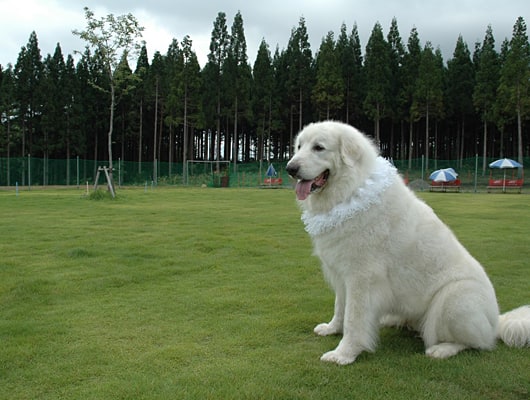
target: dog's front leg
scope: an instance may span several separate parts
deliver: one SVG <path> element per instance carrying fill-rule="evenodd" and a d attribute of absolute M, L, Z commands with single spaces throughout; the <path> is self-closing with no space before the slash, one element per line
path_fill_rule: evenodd
<path fill-rule="evenodd" d="M 345 307 L 345 287 L 343 283 L 336 285 L 335 292 L 335 298 L 334 313 L 333 317 L 329 323 L 322 323 L 318 325 L 313 329 L 315 333 L 321 336 L 325 336 L 343 333 L 343 327 Z"/>
<path fill-rule="evenodd" d="M 336 349 L 326 353 L 321 357 L 321 361 L 332 362 L 342 365 L 353 363 L 358 355 L 364 351 L 373 351 L 377 342 L 378 332 L 378 316 L 372 311 L 378 308 L 370 302 L 367 288 L 350 287 L 346 287 L 345 296 L 343 330 L 343 337 Z"/>

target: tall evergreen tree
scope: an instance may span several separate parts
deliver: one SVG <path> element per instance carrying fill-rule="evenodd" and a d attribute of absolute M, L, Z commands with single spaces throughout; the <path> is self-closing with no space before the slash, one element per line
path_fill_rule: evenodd
<path fill-rule="evenodd" d="M 265 157 L 268 161 L 270 159 L 271 127 L 272 121 L 272 107 L 273 85 L 274 73 L 270 51 L 266 41 L 262 38 L 253 68 L 253 94 L 252 98 L 253 102 L 253 113 L 255 117 L 256 123 L 258 146 L 258 159 L 261 160 Z M 267 148 L 263 149 L 266 142 Z"/>
<path fill-rule="evenodd" d="M 380 120 L 388 115 L 389 98 L 391 91 L 391 84 L 390 53 L 388 44 L 384 38 L 382 29 L 380 24 L 376 23 L 374 26 L 366 47 L 364 72 L 366 87 L 366 96 L 364 102 L 364 108 L 369 117 L 374 123 L 374 134 L 376 142 L 380 144 Z"/>
<path fill-rule="evenodd" d="M 179 126 L 184 124 L 183 119 L 183 113 L 182 108 L 187 105 L 182 99 L 181 86 L 183 83 L 184 53 L 181 49 L 178 40 L 174 37 L 165 56 L 167 81 L 169 85 L 167 97 L 166 112 L 164 120 L 169 130 L 169 147 L 168 151 L 169 171 L 170 177 L 172 172 L 172 162 L 176 159 L 180 160 L 179 154 L 183 144 L 179 141 L 179 135 L 177 132 Z M 191 50 L 191 39 L 185 37 L 182 42 L 183 44 L 188 42 Z M 174 149 L 177 153 L 177 156 L 174 155 Z"/>
<path fill-rule="evenodd" d="M 136 89 L 136 85 L 138 82 L 129 65 L 126 52 L 124 53 L 115 71 L 116 91 L 117 95 L 116 104 L 117 115 L 115 119 L 115 123 L 119 136 L 119 140 L 115 141 L 120 144 L 120 159 L 124 160 L 128 158 L 128 152 L 126 151 L 130 146 L 132 139 L 132 120 L 129 116 L 133 110 L 133 94 Z"/>
<path fill-rule="evenodd" d="M 417 28 L 412 28 L 407 44 L 407 50 L 404 55 L 403 59 L 402 78 L 402 84 L 399 97 L 401 106 L 405 111 L 404 120 L 409 122 L 408 149 L 408 168 L 412 168 L 413 144 L 413 130 L 414 124 L 417 120 L 417 115 L 415 115 L 413 105 L 414 97 L 421 59 L 421 48 Z M 403 158 L 406 153 L 402 153 Z"/>
<path fill-rule="evenodd" d="M 502 66 L 501 71 L 499 90 L 499 98 L 504 104 L 504 112 L 509 116 L 516 120 L 517 128 L 517 155 L 519 163 L 523 164 L 523 145 L 522 122 L 528 117 L 530 110 L 530 46 L 526 30 L 526 24 L 523 18 L 519 17 L 514 25 L 512 37 L 509 43 L 509 47 L 506 59 Z"/>
<path fill-rule="evenodd" d="M 65 63 L 61 48 L 58 42 L 53 57 L 49 55 L 45 58 L 44 65 L 42 83 L 42 89 L 46 94 L 47 100 L 42 107 L 42 120 L 41 125 L 43 135 L 40 142 L 44 157 L 43 184 L 47 185 L 47 178 L 48 160 L 51 154 L 53 156 L 56 150 L 64 150 L 59 148 L 61 139 L 64 137 L 66 128 L 64 113 L 67 105 L 65 102 L 64 87 Z"/>
<path fill-rule="evenodd" d="M 138 111 L 138 115 L 137 119 L 138 123 L 137 131 L 138 139 L 138 154 L 137 158 L 138 164 L 138 174 L 141 174 L 141 168 L 144 155 L 144 146 L 143 142 L 144 138 L 144 111 L 147 103 L 146 99 L 148 90 L 147 86 L 150 66 L 147 54 L 147 49 L 145 43 L 144 43 L 141 48 L 134 73 L 136 77 L 137 82 L 135 94 L 136 106 Z"/>
<path fill-rule="evenodd" d="M 431 139 L 430 130 L 430 116 L 440 114 L 443 102 L 443 90 L 442 86 L 443 80 L 443 65 L 440 65 L 439 58 L 434 51 L 431 43 L 427 42 L 421 54 L 421 60 L 418 71 L 418 78 L 416 84 L 414 95 L 414 99 L 412 107 L 415 118 L 425 117 L 425 137 L 423 145 L 423 152 L 425 156 L 425 170 L 429 170 L 429 156 Z"/>
<path fill-rule="evenodd" d="M 317 55 L 315 64 L 316 80 L 313 90 L 313 99 L 319 119 L 339 119 L 339 110 L 342 106 L 344 98 L 344 84 L 341 65 L 334 38 L 334 34 L 331 30 L 322 41 Z"/>
<path fill-rule="evenodd" d="M 15 67 L 14 71 L 17 101 L 19 106 L 19 111 L 18 120 L 22 127 L 22 155 L 25 156 L 27 150 L 31 155 L 34 151 L 33 146 L 33 137 L 39 126 L 39 121 L 41 114 L 41 107 L 43 103 L 41 85 L 43 67 L 41 54 L 38 45 L 37 34 L 33 31 L 30 36 L 27 45 L 21 49 Z M 26 131 L 27 133 L 27 143 L 26 140 Z"/>
<path fill-rule="evenodd" d="M 204 79 L 203 86 L 208 89 L 204 93 L 204 108 L 206 115 L 210 115 L 215 116 L 215 127 L 212 133 L 212 150 L 211 159 L 220 160 L 221 156 L 220 150 L 221 148 L 221 126 L 222 100 L 222 74 L 230 43 L 230 39 L 226 22 L 226 14 L 223 12 L 219 12 L 214 22 L 212 31 L 208 57 L 208 61 L 204 69 L 203 74 Z M 216 170 L 219 171 L 219 163 Z"/>
<path fill-rule="evenodd" d="M 477 56 L 475 83 L 473 94 L 473 103 L 478 113 L 480 113 L 483 126 L 483 147 L 482 151 L 483 155 L 483 160 L 482 171 L 485 175 L 487 164 L 488 124 L 494 122 L 494 109 L 496 97 L 496 92 L 499 82 L 499 58 L 495 48 L 495 41 L 492 30 L 491 25 L 489 25 L 486 32 L 482 45 L 479 50 Z"/>
<path fill-rule="evenodd" d="M 165 86 L 165 69 L 166 65 L 164 56 L 158 51 L 155 51 L 149 71 L 148 84 L 148 98 L 152 105 L 153 115 L 152 155 L 153 163 L 153 179 L 155 183 L 158 181 L 158 163 L 160 160 L 162 131 L 163 120 L 162 116 L 164 111 L 163 107 L 164 101 L 163 93 Z"/>
<path fill-rule="evenodd" d="M 355 119 L 360 120 L 363 107 L 362 105 L 365 94 L 365 88 L 363 84 L 364 80 L 363 73 L 363 61 L 362 48 L 359 36 L 357 25 L 354 23 L 349 39 L 349 45 L 353 52 L 353 68 L 351 78 L 353 85 L 351 89 L 352 97 L 352 103 L 351 112 L 354 114 L 350 115 Z"/>
<path fill-rule="evenodd" d="M 70 160 L 72 156 L 72 152 L 79 156 L 84 151 L 82 137 L 81 139 L 80 130 L 76 127 L 78 114 L 76 111 L 75 105 L 78 100 L 79 93 L 78 88 L 75 65 L 73 56 L 69 54 L 66 60 L 63 78 L 63 88 L 62 92 L 64 108 L 65 128 L 60 139 L 61 145 L 65 152 L 67 162 L 66 177 L 66 182 L 68 186 L 72 183 L 71 174 L 71 166 Z"/>
<path fill-rule="evenodd" d="M 192 152 L 193 146 L 193 141 L 190 141 L 190 134 L 193 130 L 202 120 L 202 110 L 200 98 L 201 85 L 200 72 L 200 67 L 195 53 L 192 49 L 192 42 L 189 36 L 185 36 L 182 42 L 182 53 L 183 67 L 179 81 L 178 92 L 181 103 L 181 114 L 183 129 L 183 154 L 182 159 L 184 164 L 184 168 L 187 168 L 186 163 L 188 159 L 195 159 Z M 184 178 L 186 175 L 186 171 L 184 171 Z"/>
<path fill-rule="evenodd" d="M 293 123 L 292 112 L 293 105 L 290 91 L 285 89 L 289 87 L 290 74 L 288 53 L 287 49 L 281 52 L 277 46 L 273 58 L 274 81 L 273 88 L 273 112 L 276 118 L 273 118 L 273 122 L 271 126 L 271 135 L 272 141 L 271 146 L 273 155 L 272 158 L 283 160 L 290 155 L 292 150 L 291 146 L 292 142 Z"/>
<path fill-rule="evenodd" d="M 234 18 L 231 30 L 230 42 L 228 50 L 226 67 L 224 71 L 225 75 L 225 82 L 226 87 L 225 92 L 231 97 L 231 106 L 233 122 L 232 149 L 232 156 L 234 172 L 236 172 L 239 152 L 239 145 L 240 141 L 238 129 L 239 131 L 240 114 L 247 115 L 250 109 L 251 68 L 248 63 L 246 39 L 244 32 L 243 19 L 239 11 Z M 247 143 L 250 141 L 246 138 Z"/>
<path fill-rule="evenodd" d="M 404 111 L 400 99 L 399 93 L 403 85 L 402 78 L 403 72 L 402 70 L 405 51 L 399 31 L 396 18 L 393 17 L 387 39 L 389 45 L 390 55 L 390 62 L 391 82 L 389 102 L 389 114 L 392 123 L 391 128 L 391 137 L 388 146 L 388 155 L 395 158 L 398 154 L 394 153 L 398 149 L 400 154 L 403 154 L 404 142 L 404 137 L 403 126 L 401 126 L 401 139 L 397 147 L 395 141 L 394 128 L 397 122 L 402 121 L 404 117 Z"/>
<path fill-rule="evenodd" d="M 461 35 L 457 39 L 456 46 L 452 57 L 447 63 L 447 94 L 448 100 L 446 108 L 458 121 L 457 136 L 457 156 L 460 161 L 463 157 L 466 139 L 466 135 L 468 122 L 473 114 L 473 101 L 472 97 L 474 85 L 474 67 L 471 60 L 471 55 L 467 45 L 464 41 Z"/>
<path fill-rule="evenodd" d="M 88 130 L 88 122 L 90 118 L 94 117 L 93 112 L 93 103 L 90 102 L 89 97 L 92 93 L 92 88 L 90 85 L 90 72 L 89 68 L 90 52 L 87 48 L 84 54 L 82 54 L 76 65 L 75 69 L 76 87 L 77 95 L 74 100 L 73 108 L 73 112 L 76 116 L 74 118 L 76 128 L 85 145 L 84 152 L 82 154 L 85 158 L 89 158 L 88 153 L 90 146 Z M 85 107 L 84 113 L 80 111 Z"/>
<path fill-rule="evenodd" d="M 301 130 L 305 122 L 309 122 L 309 118 L 304 115 L 304 105 L 308 105 L 314 76 L 312 67 L 313 61 L 305 19 L 301 17 L 297 28 L 292 30 L 285 56 L 289 66 L 288 73 L 289 71 L 287 88 L 291 101 L 290 110 L 291 108 L 291 124 L 289 142 L 292 146 L 294 133 L 293 129 L 294 117 L 294 110 L 297 110 L 298 118 L 298 130 Z"/>
<path fill-rule="evenodd" d="M 7 68 L 3 70 L 0 65 L 0 133 L 3 135 L 0 137 L 1 149 L 7 159 L 6 168 L 6 180 L 7 186 L 11 186 L 11 170 L 10 165 L 11 153 L 11 149 L 15 141 L 15 128 L 12 123 L 17 111 L 15 91 L 15 80 L 13 68 L 11 64 L 8 64 Z"/>
<path fill-rule="evenodd" d="M 499 77 L 499 86 L 497 89 L 497 95 L 494 108 L 495 120 L 496 125 L 500 132 L 499 149 L 499 158 L 505 158 L 505 132 L 506 126 L 513 117 L 510 113 L 506 111 L 506 102 L 500 94 L 500 78 L 503 67 L 507 60 L 510 47 L 510 42 L 506 37 L 501 44 L 499 55 L 499 62 L 500 66 Z"/>

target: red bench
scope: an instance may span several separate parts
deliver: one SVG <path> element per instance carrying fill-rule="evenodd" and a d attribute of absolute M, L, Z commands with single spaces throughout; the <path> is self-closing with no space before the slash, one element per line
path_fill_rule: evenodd
<path fill-rule="evenodd" d="M 262 186 L 282 186 L 283 182 L 282 178 L 278 177 L 279 178 L 276 178 L 269 177 L 264 179 Z"/>
<path fill-rule="evenodd" d="M 517 190 L 520 194 L 523 184 L 523 179 L 491 179 L 490 177 L 487 188 L 488 192 L 490 192 L 493 190 L 501 190 L 504 192 L 507 190 Z"/>
<path fill-rule="evenodd" d="M 443 192 L 452 191 L 458 192 L 460 191 L 461 181 L 460 179 L 456 179 L 456 180 L 448 182 L 443 182 L 431 181 L 430 190 L 431 192 L 435 191 L 439 191 Z"/>

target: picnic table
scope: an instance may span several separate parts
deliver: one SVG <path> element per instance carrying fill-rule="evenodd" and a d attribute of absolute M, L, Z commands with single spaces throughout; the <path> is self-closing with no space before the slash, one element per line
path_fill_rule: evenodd
<path fill-rule="evenodd" d="M 512 190 L 521 193 L 522 188 L 523 184 L 523 179 L 494 179 L 490 178 L 488 184 L 487 189 L 488 193 L 495 190 L 500 190 L 504 192 L 508 190 Z"/>
<path fill-rule="evenodd" d="M 449 191 L 460 192 L 461 182 L 460 178 L 455 180 L 446 182 L 436 181 L 431 181 L 431 183 L 429 189 L 432 192 L 436 191 L 445 192 Z"/>

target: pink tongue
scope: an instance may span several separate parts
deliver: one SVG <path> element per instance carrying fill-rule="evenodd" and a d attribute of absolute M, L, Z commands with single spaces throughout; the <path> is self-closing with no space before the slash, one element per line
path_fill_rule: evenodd
<path fill-rule="evenodd" d="M 298 200 L 304 200 L 309 196 L 311 189 L 311 188 L 313 181 L 307 180 L 299 180 L 296 185 L 296 192 Z"/>

